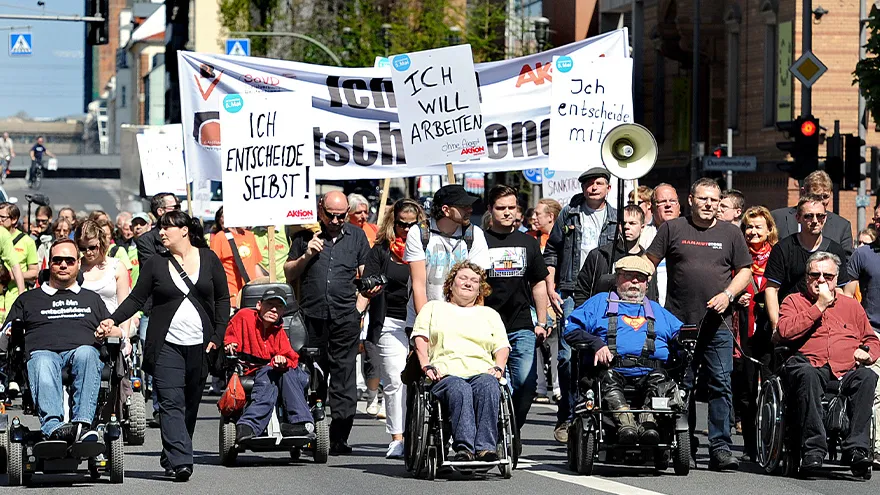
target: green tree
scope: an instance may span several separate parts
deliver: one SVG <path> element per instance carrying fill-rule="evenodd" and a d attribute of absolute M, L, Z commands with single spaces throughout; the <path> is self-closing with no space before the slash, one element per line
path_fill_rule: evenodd
<path fill-rule="evenodd" d="M 867 55 L 865 59 L 858 62 L 853 73 L 854 77 L 853 84 L 860 84 L 861 92 L 866 99 L 867 107 L 876 125 L 880 125 L 880 11 L 875 4 L 871 9 L 867 26 L 869 34 L 866 46 Z"/>

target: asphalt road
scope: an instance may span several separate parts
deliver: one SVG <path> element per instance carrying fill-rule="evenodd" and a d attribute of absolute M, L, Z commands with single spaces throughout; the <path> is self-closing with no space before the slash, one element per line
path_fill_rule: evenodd
<path fill-rule="evenodd" d="M 17 198 L 19 206 L 26 215 L 27 208 L 26 195 L 36 192 L 47 195 L 50 199 L 52 208 L 55 213 L 62 207 L 72 207 L 78 214 L 85 213 L 95 210 L 102 210 L 108 213 L 113 222 L 121 204 L 119 179 L 83 179 L 45 178 L 39 191 L 34 191 L 28 188 L 24 179 L 8 179 L 3 186 L 9 196 Z"/>
<path fill-rule="evenodd" d="M 871 481 L 854 480 L 846 470 L 828 469 L 826 476 L 808 480 L 764 475 L 752 464 L 735 473 L 716 473 L 705 470 L 705 436 L 699 455 L 701 467 L 686 477 L 678 477 L 670 472 L 658 476 L 650 467 L 597 465 L 594 477 L 579 476 L 565 470 L 565 448 L 551 438 L 556 408 L 551 405 L 535 405 L 523 433 L 524 443 L 523 458 L 511 481 L 502 479 L 496 472 L 468 477 L 457 475 L 452 478 L 433 481 L 416 480 L 409 476 L 401 461 L 385 460 L 384 455 L 389 438 L 382 422 L 359 413 L 351 440 L 355 452 L 352 456 L 331 457 L 327 465 L 314 465 L 305 454 L 301 462 L 291 462 L 286 453 L 242 454 L 236 468 L 221 467 L 217 452 L 217 429 L 219 415 L 215 406 L 216 398 L 205 396 L 195 437 L 196 467 L 190 483 L 178 484 L 163 478 L 158 462 L 160 443 L 157 430 L 149 430 L 145 446 L 126 448 L 126 477 L 124 485 L 112 485 L 104 478 L 92 483 L 85 474 L 71 475 L 34 476 L 31 488 L 1 488 L 2 493 L 70 493 L 111 494 L 130 493 L 255 495 L 293 493 L 340 495 L 391 495 L 440 494 L 449 495 L 483 493 L 497 495 L 582 493 L 587 494 L 709 494 L 715 495 L 772 494 L 786 495 L 807 494 L 872 494 L 880 491 L 880 482 L 876 477 Z M 5 475 L 0 475 L 0 484 L 5 484 Z M 362 412 L 365 406 L 363 402 L 358 406 Z M 740 445 L 742 437 L 734 437 Z M 32 425 L 35 418 L 27 418 Z"/>

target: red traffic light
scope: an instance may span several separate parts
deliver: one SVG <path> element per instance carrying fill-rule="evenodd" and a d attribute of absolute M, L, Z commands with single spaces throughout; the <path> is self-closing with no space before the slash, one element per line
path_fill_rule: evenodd
<path fill-rule="evenodd" d="M 724 155 L 722 155 L 723 152 L 721 148 L 719 147 L 718 147 L 714 149 L 713 154 L 716 158 L 720 158 Z"/>
<path fill-rule="evenodd" d="M 801 125 L 800 130 L 802 135 L 806 137 L 811 137 L 817 132 L 818 128 L 815 122 L 810 120 L 805 120 Z"/>

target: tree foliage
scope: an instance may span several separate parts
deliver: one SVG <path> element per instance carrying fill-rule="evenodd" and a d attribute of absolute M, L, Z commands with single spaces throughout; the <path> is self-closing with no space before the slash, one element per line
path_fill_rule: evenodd
<path fill-rule="evenodd" d="M 860 84 L 861 91 L 866 100 L 867 107 L 876 125 L 880 125 L 880 10 L 876 6 L 872 6 L 867 27 L 869 32 L 866 47 L 867 55 L 865 59 L 858 62 L 853 73 L 854 77 L 853 84 Z"/>

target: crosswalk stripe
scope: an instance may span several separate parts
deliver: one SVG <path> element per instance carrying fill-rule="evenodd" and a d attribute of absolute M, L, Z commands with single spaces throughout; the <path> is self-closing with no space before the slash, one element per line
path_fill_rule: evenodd
<path fill-rule="evenodd" d="M 525 466 L 523 471 L 548 478 L 570 483 L 599 491 L 620 495 L 665 495 L 661 493 L 594 476 L 585 476 L 568 474 L 547 465 L 542 465 L 543 468 L 549 468 L 553 470 L 541 469 L 531 469 Z"/>

